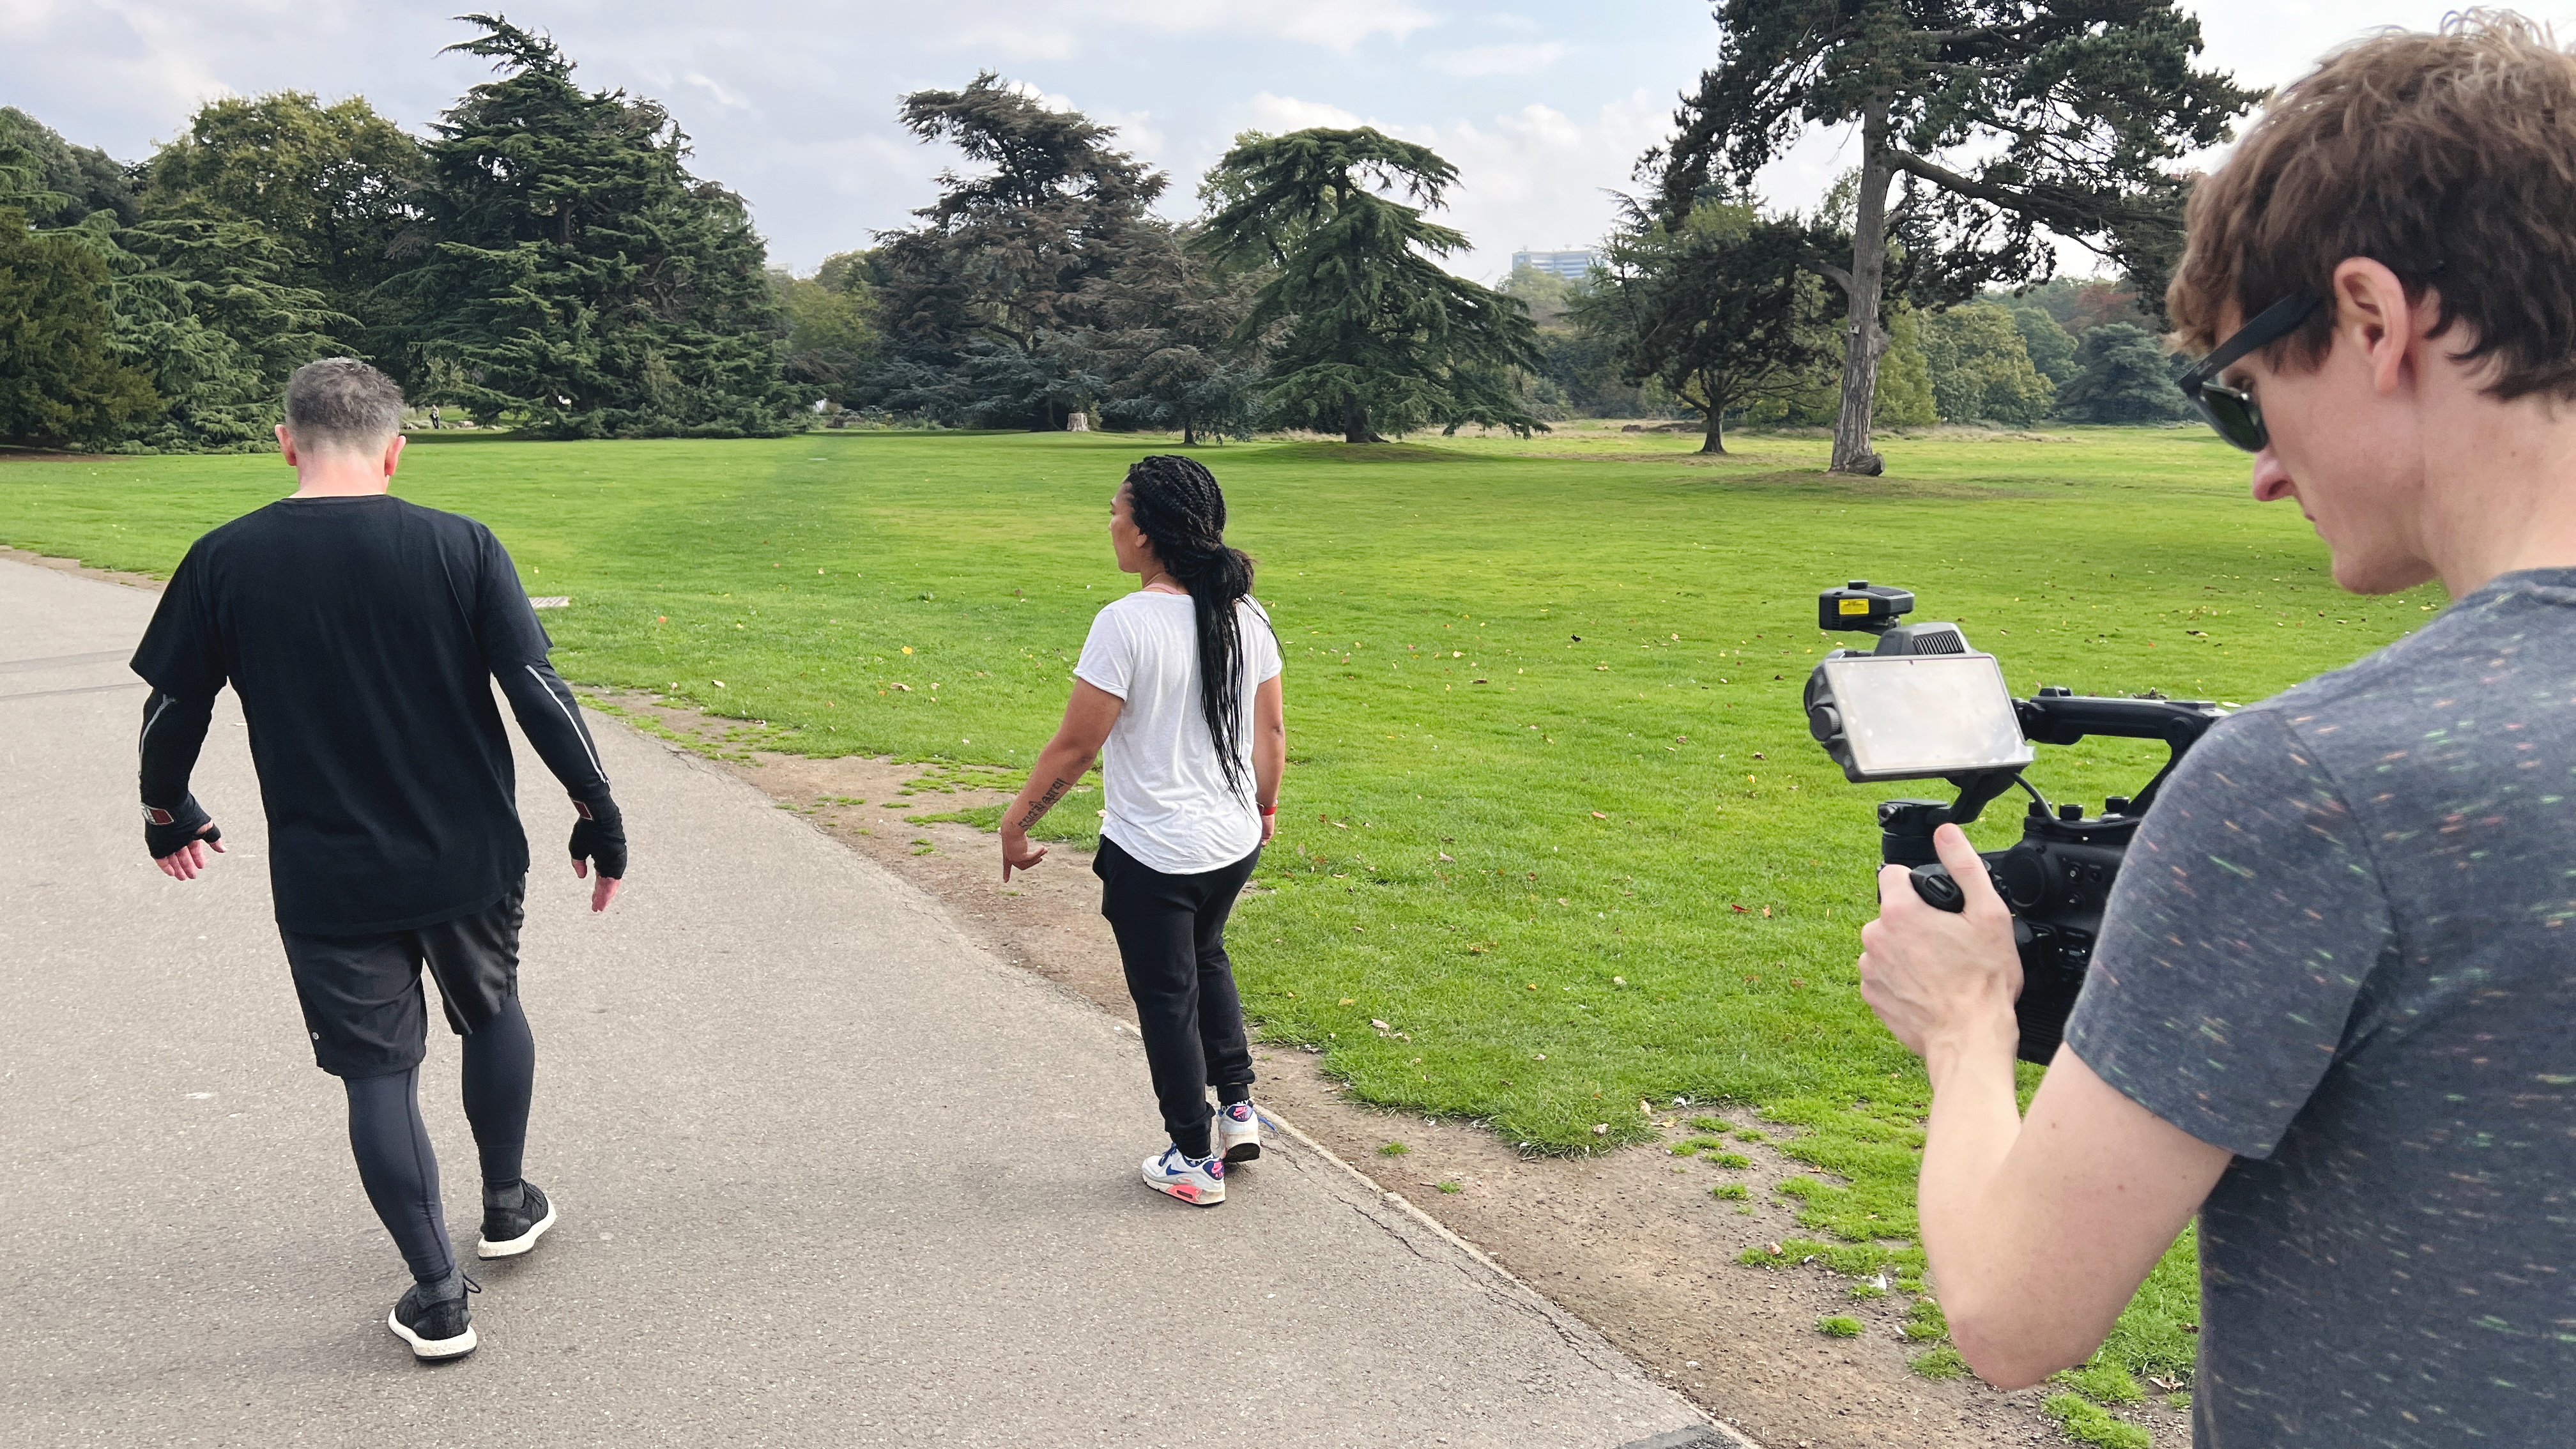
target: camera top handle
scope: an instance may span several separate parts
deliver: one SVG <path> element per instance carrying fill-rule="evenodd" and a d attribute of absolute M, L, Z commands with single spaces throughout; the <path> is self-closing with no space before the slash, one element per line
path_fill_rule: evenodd
<path fill-rule="evenodd" d="M 2061 686 L 2046 686 L 2030 699 L 2013 702 L 2025 738 L 2040 744 L 2071 745 L 2089 736 L 2161 740 L 2169 747 L 2168 759 L 2150 782 L 2131 799 L 2123 815 L 2142 816 L 2185 753 L 2225 713 L 2213 702 L 2176 700 L 2153 697 L 2135 699 L 2077 696 Z"/>

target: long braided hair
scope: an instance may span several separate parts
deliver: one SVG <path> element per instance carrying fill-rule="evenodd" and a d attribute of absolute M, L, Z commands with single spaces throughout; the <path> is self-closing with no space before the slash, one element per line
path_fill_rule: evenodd
<path fill-rule="evenodd" d="M 1240 678 L 1245 666 L 1237 603 L 1252 592 L 1254 561 L 1222 541 L 1227 509 L 1217 479 L 1197 460 L 1177 455 L 1151 455 L 1136 462 L 1126 476 L 1133 521 L 1153 545 L 1162 567 L 1189 592 L 1195 611 L 1202 710 L 1227 783 L 1236 794 L 1249 796 L 1249 786 L 1241 760 L 1245 738 Z"/>

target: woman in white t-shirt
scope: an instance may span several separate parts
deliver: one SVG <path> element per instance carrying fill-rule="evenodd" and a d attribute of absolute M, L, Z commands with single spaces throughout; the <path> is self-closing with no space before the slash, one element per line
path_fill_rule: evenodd
<path fill-rule="evenodd" d="M 1110 536 L 1120 570 L 1140 575 L 1143 587 L 1100 610 L 1084 645 L 1067 714 L 1000 826 L 1005 878 L 1036 866 L 1046 853 L 1025 832 L 1070 790 L 1099 755 L 1107 800 L 1095 870 L 1104 884 L 1102 910 L 1116 936 L 1171 1146 L 1142 1164 L 1146 1184 L 1184 1201 L 1210 1207 L 1223 1201 L 1225 1165 L 1260 1155 L 1259 1116 L 1251 1104 L 1252 1060 L 1223 934 L 1227 917 L 1272 832 L 1285 754 L 1280 651 L 1266 614 L 1251 597 L 1252 560 L 1223 543 L 1224 497 L 1209 470 L 1187 457 L 1160 455 L 1135 463 L 1112 501 Z M 1211 1121 L 1208 1087 L 1220 1100 Z"/>

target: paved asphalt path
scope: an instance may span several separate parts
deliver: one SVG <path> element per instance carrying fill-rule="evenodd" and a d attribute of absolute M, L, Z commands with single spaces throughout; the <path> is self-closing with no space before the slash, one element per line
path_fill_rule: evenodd
<path fill-rule="evenodd" d="M 970 946 L 935 902 L 693 759 L 602 719 L 592 721 L 634 836 L 635 874 L 607 916 L 591 917 L 561 849 L 572 818 L 551 778 L 523 751 L 519 770 L 535 858 L 521 982 L 540 1057 L 527 1167 L 561 1204 L 562 1222 L 530 1257 L 477 1266 L 479 1353 L 451 1366 L 420 1367 L 382 1324 L 407 1275 L 365 1202 L 347 1152 L 340 1087 L 312 1066 L 270 915 L 264 828 L 238 708 L 224 696 L 195 784 L 232 846 L 206 879 L 170 882 L 142 856 L 132 752 L 144 691 L 124 667 L 155 595 L 15 562 L 0 566 L 0 1229 L 0 1440 L 10 1445 L 918 1445 L 1603 1446 L 1712 1442 L 1701 1418 L 1594 1333 L 1305 1147 L 1278 1144 L 1210 1211 L 1149 1194 L 1133 1164 L 1160 1143 L 1140 1045 L 1101 1011 Z M 423 1103 L 443 1159 L 451 1236 L 470 1253 L 479 1220 L 471 1141 L 456 1102 L 458 1049 L 435 1012 Z"/>

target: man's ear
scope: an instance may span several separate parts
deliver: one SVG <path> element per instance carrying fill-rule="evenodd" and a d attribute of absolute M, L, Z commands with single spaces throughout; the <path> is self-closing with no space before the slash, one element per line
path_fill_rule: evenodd
<path fill-rule="evenodd" d="M 295 444 L 291 433 L 285 425 L 281 424 L 275 427 L 274 431 L 280 445 L 284 463 L 291 468 L 297 466 L 299 461 Z"/>
<path fill-rule="evenodd" d="M 2407 296 L 2403 284 L 2389 267 L 2370 258 L 2349 258 L 2340 263 L 2333 274 L 2336 343 L 2352 345 L 2367 365 L 2376 393 L 2391 397 L 2413 380 L 2421 359 L 2416 349 L 2428 340 L 2423 334 L 2429 323 Z"/>
<path fill-rule="evenodd" d="M 399 459 L 407 441 L 406 435 L 397 430 L 390 438 L 381 462 L 384 476 L 390 479 L 395 473 L 399 463 Z"/>

